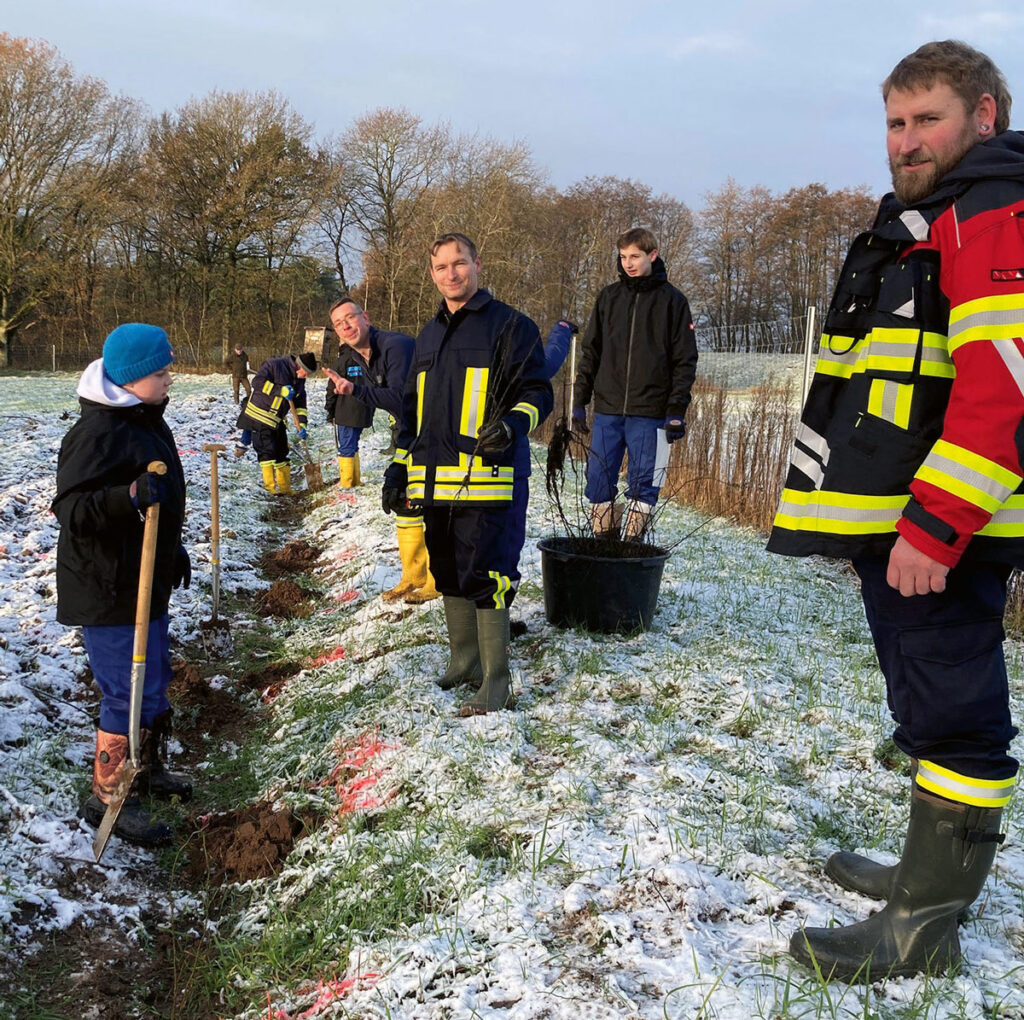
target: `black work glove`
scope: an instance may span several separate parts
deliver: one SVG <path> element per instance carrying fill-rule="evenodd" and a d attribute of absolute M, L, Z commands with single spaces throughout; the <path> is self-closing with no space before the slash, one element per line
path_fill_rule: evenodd
<path fill-rule="evenodd" d="M 407 467 L 403 464 L 394 462 L 385 470 L 381 501 L 382 508 L 386 514 L 408 510 L 408 501 L 406 497 L 406 490 L 408 478 Z"/>
<path fill-rule="evenodd" d="M 573 409 L 572 416 L 572 431 L 580 435 L 586 435 L 590 432 L 586 419 L 586 413 L 585 408 L 578 407 Z"/>
<path fill-rule="evenodd" d="M 188 589 L 190 585 L 192 574 L 191 564 L 189 555 L 183 544 L 180 544 L 175 554 L 173 580 L 173 588 L 181 588 Z"/>
<path fill-rule="evenodd" d="M 158 504 L 166 500 L 166 483 L 163 476 L 150 472 L 143 472 L 131 485 L 129 489 L 130 500 L 135 508 L 143 511 L 151 505 Z"/>
<path fill-rule="evenodd" d="M 663 429 L 668 443 L 670 444 L 681 438 L 685 435 L 685 423 L 681 415 L 669 415 L 664 422 Z"/>
<path fill-rule="evenodd" d="M 479 432 L 476 447 L 477 451 L 486 456 L 493 457 L 498 456 L 505 452 L 511 444 L 514 437 L 512 428 L 504 420 L 500 419 L 481 428 Z"/>

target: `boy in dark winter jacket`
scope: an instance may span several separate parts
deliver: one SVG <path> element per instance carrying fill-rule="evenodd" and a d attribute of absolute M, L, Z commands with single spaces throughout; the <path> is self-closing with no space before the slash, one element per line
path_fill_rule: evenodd
<path fill-rule="evenodd" d="M 594 535 L 618 536 L 620 509 L 615 502 L 623 456 L 628 453 L 627 511 L 623 537 L 639 541 L 648 530 L 668 460 L 668 445 L 685 434 L 684 418 L 696 372 L 697 350 L 689 305 L 685 296 L 668 282 L 666 270 L 650 230 L 635 227 L 618 237 L 620 280 L 601 290 L 584 335 L 574 389 L 573 428 L 586 433 L 586 405 L 594 398 L 594 417 L 585 495 L 591 505 Z"/>
<path fill-rule="evenodd" d="M 164 420 L 174 356 L 165 331 L 154 325 L 131 323 L 118 326 L 106 339 L 102 357 L 88 365 L 77 386 L 82 414 L 62 440 L 57 469 L 57 492 L 51 507 L 60 523 L 56 568 L 58 621 L 81 628 L 90 666 L 102 696 L 93 772 L 92 794 L 78 813 L 92 826 L 99 826 L 128 753 L 130 685 L 145 510 L 152 504 L 160 505 L 141 716 L 142 758 L 148 767 L 140 779 L 142 788 L 157 797 L 189 799 L 191 783 L 167 771 L 162 758 L 172 724 L 167 690 L 171 675 L 168 635 L 168 607 L 172 588 L 190 584 L 191 565 L 181 541 L 185 504 L 185 480 L 172 434 Z M 122 807 L 114 833 L 142 846 L 167 842 L 172 832 L 166 824 L 154 821 L 134 795 Z M 164 475 L 147 472 L 147 464 L 162 461 L 168 469 Z"/>

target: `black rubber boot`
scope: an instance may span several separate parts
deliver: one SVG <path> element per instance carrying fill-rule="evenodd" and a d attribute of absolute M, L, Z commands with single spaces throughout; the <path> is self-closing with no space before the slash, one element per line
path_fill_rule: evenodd
<path fill-rule="evenodd" d="M 905 848 L 894 875 L 886 907 L 863 922 L 840 928 L 804 928 L 792 935 L 789 952 L 802 964 L 820 969 L 823 978 L 862 983 L 924 972 L 939 975 L 958 963 L 961 953 L 957 930 L 958 914 L 978 897 L 991 867 L 1001 835 L 998 830 L 1003 809 L 987 809 L 958 804 L 915 790 Z"/>
<path fill-rule="evenodd" d="M 174 835 L 169 825 L 161 821 L 154 821 L 137 796 L 131 796 L 124 801 L 112 833 L 129 843 L 145 847 L 159 846 L 169 843 Z M 82 806 L 77 814 L 90 825 L 98 828 L 105 814 L 107 805 L 93 794 Z"/>
<path fill-rule="evenodd" d="M 467 683 L 479 684 L 483 678 L 477 634 L 477 610 L 473 601 L 453 596 L 444 596 L 443 601 L 447 625 L 450 650 L 450 662 L 444 675 L 435 682 L 445 691 Z"/>
<path fill-rule="evenodd" d="M 830 856 L 825 866 L 825 873 L 843 888 L 877 900 L 884 900 L 888 898 L 893 879 L 896 872 L 896 865 L 884 865 L 865 856 L 844 851 L 840 851 Z M 911 759 L 911 784 L 913 789 L 918 767 L 917 760 Z M 916 798 L 912 797 L 910 809 L 913 813 Z"/>
<path fill-rule="evenodd" d="M 483 672 L 483 681 L 477 693 L 461 706 L 458 714 L 462 717 L 485 714 L 507 708 L 509 699 L 510 673 L 508 660 L 510 635 L 509 609 L 476 609 L 477 630 L 480 660 Z"/>
<path fill-rule="evenodd" d="M 147 766 L 147 770 L 139 776 L 140 791 L 158 799 L 169 800 L 176 797 L 185 802 L 191 800 L 193 793 L 192 783 L 184 776 L 171 772 L 166 768 L 167 744 L 172 732 L 172 714 L 169 708 L 154 719 L 151 730 L 143 740 L 142 757 Z"/>

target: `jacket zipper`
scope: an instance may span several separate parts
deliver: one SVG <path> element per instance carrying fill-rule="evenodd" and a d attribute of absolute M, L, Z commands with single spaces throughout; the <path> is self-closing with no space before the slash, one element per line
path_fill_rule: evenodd
<path fill-rule="evenodd" d="M 622 415 L 627 416 L 628 392 L 631 364 L 632 347 L 635 327 L 635 320 L 638 296 L 634 293 L 632 297 L 632 304 L 629 335 L 628 337 L 626 370 L 625 375 Z"/>

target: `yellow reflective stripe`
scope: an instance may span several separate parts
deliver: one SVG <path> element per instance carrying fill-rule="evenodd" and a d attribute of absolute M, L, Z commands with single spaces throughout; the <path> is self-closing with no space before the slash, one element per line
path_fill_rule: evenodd
<path fill-rule="evenodd" d="M 1014 494 L 994 513 L 990 521 L 976 533 L 983 536 L 1003 538 L 1017 538 L 1024 537 L 1024 494 Z"/>
<path fill-rule="evenodd" d="M 460 433 L 475 438 L 478 434 L 483 421 L 486 391 L 489 369 L 485 367 L 471 367 L 466 369 L 464 382 L 460 420 Z"/>
<path fill-rule="evenodd" d="M 510 502 L 512 498 L 512 485 L 488 488 L 445 485 L 435 484 L 434 491 L 434 500 L 455 502 L 459 501 L 476 502 Z"/>
<path fill-rule="evenodd" d="M 266 380 L 262 388 L 262 392 L 267 395 L 273 392 L 275 385 L 272 380 Z"/>
<path fill-rule="evenodd" d="M 977 506 L 991 514 L 999 508 L 1020 484 L 1022 477 L 988 459 L 956 445 L 940 439 L 934 445 L 917 472 L 915 478 L 928 482 Z"/>
<path fill-rule="evenodd" d="M 955 368 L 950 357 L 948 338 L 944 334 L 925 332 L 922 335 L 922 345 L 920 371 L 922 376 L 945 378 L 953 378 L 955 374 Z"/>
<path fill-rule="evenodd" d="M 420 528 L 424 526 L 424 518 L 420 515 L 415 516 L 396 516 L 396 524 L 398 529 L 407 528 Z"/>
<path fill-rule="evenodd" d="M 417 406 L 416 427 L 416 435 L 419 436 L 423 420 L 423 410 L 425 387 L 426 372 L 424 371 L 417 374 L 416 381 Z"/>
<path fill-rule="evenodd" d="M 1015 783 L 1014 777 L 1000 780 L 979 779 L 967 776 L 925 760 L 919 760 L 916 784 L 926 790 L 956 802 L 984 808 L 1004 807 L 1012 799 Z"/>
<path fill-rule="evenodd" d="M 496 582 L 496 589 L 493 596 L 494 608 L 498 609 L 502 609 L 506 608 L 506 595 L 512 588 L 511 580 L 507 576 L 494 571 L 489 571 L 488 576 Z"/>
<path fill-rule="evenodd" d="M 981 340 L 1012 339 L 1021 337 L 1024 333 L 1024 293 L 1015 292 L 979 298 L 961 304 L 951 309 L 949 324 L 949 347 L 951 354 L 965 343 Z"/>
<path fill-rule="evenodd" d="M 817 373 L 843 378 L 849 378 L 853 371 L 853 366 L 858 359 L 858 351 L 863 342 L 847 336 L 823 334 L 819 342 L 819 353 L 815 369 Z"/>
<path fill-rule="evenodd" d="M 893 532 L 909 498 L 906 494 L 886 496 L 872 496 L 823 490 L 803 491 L 785 488 L 774 521 L 775 526 L 784 529 L 854 535 Z"/>
<path fill-rule="evenodd" d="M 916 359 L 920 334 L 919 329 L 877 327 L 868 334 L 866 346 L 862 352 L 863 356 L 854 371 L 883 371 L 912 372 Z"/>
<path fill-rule="evenodd" d="M 870 414 L 905 429 L 909 426 L 910 409 L 913 391 L 913 385 L 882 379 L 876 379 L 871 382 L 867 409 Z"/>
<path fill-rule="evenodd" d="M 534 406 L 526 402 L 519 402 L 511 409 L 515 412 L 519 412 L 523 414 L 528 418 L 529 422 L 527 432 L 532 431 L 537 425 L 539 421 L 539 410 Z"/>
<path fill-rule="evenodd" d="M 259 407 L 250 402 L 246 408 L 246 415 L 263 424 L 276 428 L 280 420 L 277 416 L 267 409 Z"/>

